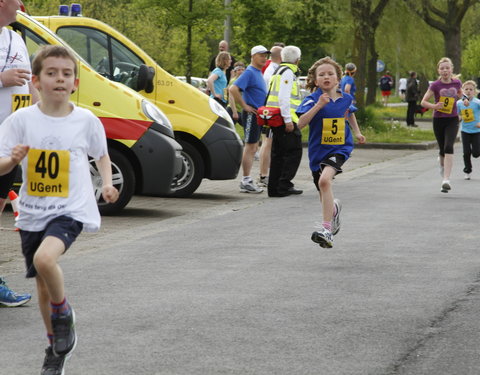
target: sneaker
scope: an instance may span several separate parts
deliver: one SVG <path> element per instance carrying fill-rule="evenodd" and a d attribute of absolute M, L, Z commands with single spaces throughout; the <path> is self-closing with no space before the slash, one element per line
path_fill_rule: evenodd
<path fill-rule="evenodd" d="M 339 232 L 341 223 L 340 220 L 340 214 L 342 207 L 341 201 L 337 199 L 334 199 L 334 204 L 336 208 L 336 213 L 333 217 L 332 222 L 332 234 L 335 235 Z"/>
<path fill-rule="evenodd" d="M 331 232 L 322 226 L 320 226 L 322 227 L 312 233 L 311 238 L 313 242 L 318 243 L 320 247 L 325 248 L 332 248 L 333 246 L 333 236 Z"/>
<path fill-rule="evenodd" d="M 442 192 L 447 193 L 447 192 L 452 189 L 451 188 L 450 182 L 449 180 L 445 180 L 442 182 L 441 191 Z"/>
<path fill-rule="evenodd" d="M 16 307 L 25 304 L 31 300 L 31 294 L 18 294 L 12 291 L 2 279 L 0 279 L 0 305 L 4 305 L 8 307 Z"/>
<path fill-rule="evenodd" d="M 263 192 L 263 188 L 261 188 L 255 185 L 255 183 L 251 180 L 246 182 L 242 181 L 240 183 L 240 192 L 248 193 L 252 193 L 256 194 L 261 193 Z"/>
<path fill-rule="evenodd" d="M 41 372 L 41 375 L 64 375 L 64 365 L 66 361 L 67 357 L 65 356 L 56 356 L 53 352 L 52 347 L 48 347 L 45 351 L 45 356 L 44 361 Z"/>
<path fill-rule="evenodd" d="M 257 182 L 257 186 L 262 187 L 268 187 L 268 176 L 260 176 Z"/>
<path fill-rule="evenodd" d="M 75 314 L 74 310 L 70 306 L 70 314 L 65 314 L 59 315 L 51 318 L 53 331 L 54 335 L 53 342 L 53 351 L 56 356 L 64 356 L 72 352 L 75 348 L 77 342 L 77 338 L 75 328 Z"/>
<path fill-rule="evenodd" d="M 469 173 L 466 173 L 464 177 L 465 180 L 470 180 L 471 178 Z"/>

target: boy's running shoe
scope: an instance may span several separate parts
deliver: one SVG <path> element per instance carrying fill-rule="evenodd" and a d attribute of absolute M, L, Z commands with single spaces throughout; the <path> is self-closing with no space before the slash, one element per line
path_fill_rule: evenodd
<path fill-rule="evenodd" d="M 255 185 L 256 184 L 252 181 L 254 180 L 251 180 L 246 182 L 242 181 L 240 183 L 240 192 L 248 193 L 252 193 L 256 194 L 264 192 L 263 191 L 263 189 Z"/>
<path fill-rule="evenodd" d="M 64 375 L 64 367 L 67 357 L 65 356 L 56 356 L 53 352 L 52 347 L 48 347 L 45 351 L 45 356 L 44 361 L 41 372 L 41 375 Z"/>
<path fill-rule="evenodd" d="M 268 176 L 260 176 L 257 182 L 257 186 L 260 187 L 265 188 L 263 187 L 268 187 Z"/>
<path fill-rule="evenodd" d="M 8 307 L 15 307 L 23 305 L 31 300 L 31 294 L 18 294 L 12 291 L 2 279 L 0 279 L 0 305 L 4 305 Z"/>
<path fill-rule="evenodd" d="M 466 173 L 464 177 L 465 180 L 470 180 L 471 178 L 470 174 L 468 173 Z"/>
<path fill-rule="evenodd" d="M 441 192 L 448 193 L 449 189 L 450 191 L 451 189 L 450 181 L 449 180 L 445 180 L 443 182 L 442 181 Z"/>
<path fill-rule="evenodd" d="M 61 314 L 57 316 L 52 316 L 51 320 L 54 335 L 53 340 L 53 351 L 56 356 L 64 356 L 70 353 L 74 350 L 76 345 L 77 339 L 75 328 L 75 314 L 74 310 L 70 307 L 70 314 Z"/>
<path fill-rule="evenodd" d="M 313 232 L 311 236 L 312 241 L 319 244 L 320 247 L 325 248 L 332 248 L 333 246 L 333 234 L 328 230 L 322 226 L 319 230 Z"/>
<path fill-rule="evenodd" d="M 334 199 L 334 204 L 336 208 L 336 212 L 332 220 L 332 234 L 335 235 L 339 232 L 341 223 L 340 220 L 340 214 L 342 207 L 341 201 L 337 199 Z"/>

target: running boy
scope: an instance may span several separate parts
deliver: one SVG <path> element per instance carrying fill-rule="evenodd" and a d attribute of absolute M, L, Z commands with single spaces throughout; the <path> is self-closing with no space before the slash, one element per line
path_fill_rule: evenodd
<path fill-rule="evenodd" d="M 100 217 L 90 179 L 88 156 L 94 157 L 103 180 L 103 196 L 106 202 L 116 202 L 119 193 L 112 185 L 111 165 L 108 153 L 105 132 L 101 123 L 92 113 L 69 102 L 70 96 L 78 86 L 76 58 L 64 47 L 49 45 L 39 50 L 32 64 L 33 83 L 40 94 L 40 101 L 35 105 L 19 110 L 8 117 L 2 126 L 2 134 L 9 134 L 0 138 L 0 175 L 7 173 L 22 161 L 23 181 L 20 191 L 19 214 L 16 225 L 20 230 L 22 249 L 25 258 L 28 278 L 36 277 L 39 305 L 50 343 L 47 349 L 41 375 L 63 374 L 64 363 L 76 346 L 75 313 L 65 297 L 63 273 L 57 262 L 58 258 L 69 248 L 81 231 L 97 231 L 100 225 Z"/>
<path fill-rule="evenodd" d="M 308 72 L 307 87 L 313 93 L 306 97 L 297 109 L 299 117 L 298 129 L 310 125 L 308 151 L 313 178 L 316 187 L 320 194 L 320 201 L 322 205 L 323 222 L 321 227 L 312 233 L 311 240 L 325 248 L 331 248 L 333 244 L 333 237 L 340 229 L 340 218 L 341 204 L 339 200 L 334 198 L 332 186 L 334 176 L 342 171 L 341 167 L 350 156 L 353 149 L 353 139 L 349 124 L 360 143 L 365 143 L 365 138 L 361 133 L 354 114 L 349 111 L 353 99 L 351 95 L 339 90 L 338 86 L 342 72 L 340 66 L 328 56 L 314 63 Z"/>
<path fill-rule="evenodd" d="M 465 105 L 465 100 L 463 99 L 457 101 L 457 109 L 458 107 L 461 123 L 461 135 L 463 147 L 463 152 L 465 180 L 470 180 L 470 175 L 472 172 L 472 164 L 471 157 L 478 158 L 480 155 L 480 100 L 476 98 L 477 90 L 476 82 L 469 80 L 463 83 L 462 89 L 464 94 L 468 99 L 469 104 Z"/>

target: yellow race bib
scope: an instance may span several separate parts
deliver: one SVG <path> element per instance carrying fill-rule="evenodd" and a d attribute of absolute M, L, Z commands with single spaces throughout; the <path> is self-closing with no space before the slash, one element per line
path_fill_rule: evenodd
<path fill-rule="evenodd" d="M 473 111 L 471 108 L 461 109 L 461 115 L 464 122 L 470 122 L 474 121 L 474 116 Z"/>
<path fill-rule="evenodd" d="M 31 105 L 31 94 L 13 94 L 12 97 L 12 112 L 14 112 L 21 108 L 27 107 Z"/>
<path fill-rule="evenodd" d="M 321 144 L 330 145 L 341 145 L 345 144 L 345 118 L 324 118 L 323 121 L 322 137 Z"/>
<path fill-rule="evenodd" d="M 28 153 L 27 180 L 27 194 L 34 196 L 68 197 L 69 191 L 69 176 L 70 152 L 65 150 L 52 150 L 30 149 Z"/>
<path fill-rule="evenodd" d="M 443 103 L 443 107 L 442 108 L 437 110 L 437 111 L 448 114 L 451 114 L 453 110 L 453 107 L 455 100 L 453 97 L 446 97 L 442 96 L 439 98 L 439 102 Z"/>

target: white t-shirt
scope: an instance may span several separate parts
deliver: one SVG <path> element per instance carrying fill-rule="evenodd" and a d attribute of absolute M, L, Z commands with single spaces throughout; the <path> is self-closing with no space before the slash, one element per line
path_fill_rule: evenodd
<path fill-rule="evenodd" d="M 27 49 L 23 40 L 18 34 L 5 28 L 0 28 L 0 71 L 6 71 L 10 69 L 25 69 L 31 71 L 30 61 Z M 0 87 L 0 125 L 4 120 L 12 111 L 12 99 L 15 94 L 22 95 L 30 93 L 28 83 L 23 86 L 4 87 Z M 10 46 L 10 53 L 7 55 Z"/>
<path fill-rule="evenodd" d="M 265 70 L 263 74 L 263 77 L 265 81 L 267 89 L 267 93 L 268 92 L 269 86 L 269 82 L 271 77 L 277 68 L 278 68 L 279 64 L 275 63 L 272 61 L 269 65 Z"/>
<path fill-rule="evenodd" d="M 42 231 L 47 223 L 58 216 L 65 215 L 83 223 L 85 231 L 95 231 L 99 229 L 101 220 L 93 190 L 90 174 L 88 156 L 97 160 L 108 153 L 105 132 L 101 121 L 88 110 L 77 107 L 72 103 L 73 110 L 67 117 L 49 117 L 39 110 L 38 104 L 18 110 L 5 120 L 2 127 L 0 142 L 0 157 L 10 156 L 12 148 L 19 143 L 30 146 L 29 154 L 22 160 L 22 173 L 23 183 L 20 190 L 19 203 L 19 214 L 16 225 L 20 229 L 28 231 Z M 66 167 L 62 174 L 62 166 Z"/>

